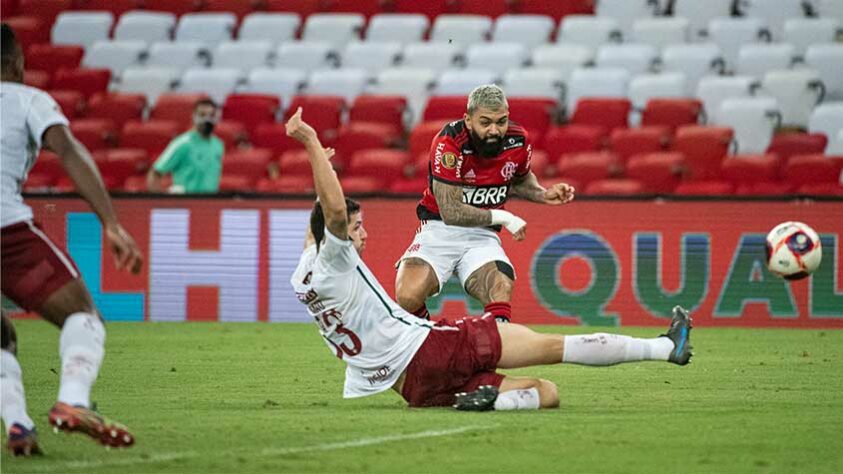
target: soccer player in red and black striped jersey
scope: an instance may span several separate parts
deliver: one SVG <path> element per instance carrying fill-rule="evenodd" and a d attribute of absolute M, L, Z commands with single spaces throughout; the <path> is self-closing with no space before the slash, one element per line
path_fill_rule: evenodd
<path fill-rule="evenodd" d="M 428 317 L 425 299 L 438 293 L 451 276 L 456 273 L 467 293 L 483 303 L 486 311 L 505 321 L 511 318 L 510 300 L 515 276 L 514 268 L 502 248 L 498 233 L 502 227 L 507 229 L 518 242 L 526 236 L 526 221 L 503 209 L 511 193 L 529 201 L 551 205 L 566 204 L 574 198 L 574 188 L 562 182 L 545 190 L 530 169 L 532 148 L 528 133 L 523 127 L 509 120 L 509 110 L 504 91 L 496 85 L 482 85 L 471 91 L 464 119 L 447 124 L 433 141 L 430 149 L 429 184 L 417 208 L 417 214 L 421 224 L 414 240 L 399 261 L 396 283 L 396 299 L 403 308 L 421 317 Z"/>

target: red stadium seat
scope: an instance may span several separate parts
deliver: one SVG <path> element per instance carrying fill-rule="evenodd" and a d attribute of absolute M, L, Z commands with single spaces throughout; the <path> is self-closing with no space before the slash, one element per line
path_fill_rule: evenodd
<path fill-rule="evenodd" d="M 828 156 L 820 154 L 793 155 L 785 165 L 784 174 L 785 179 L 797 187 L 827 183 L 839 183 L 841 170 L 843 167 L 843 156 Z"/>
<path fill-rule="evenodd" d="M 279 158 L 279 170 L 280 176 L 312 176 L 312 172 L 309 157 L 307 151 L 302 149 L 303 150 L 290 150 L 282 153 Z"/>
<path fill-rule="evenodd" d="M 19 0 L 18 11 L 30 15 L 35 16 L 42 20 L 47 25 L 52 26 L 56 18 L 61 12 L 72 9 L 72 0 Z"/>
<path fill-rule="evenodd" d="M 438 121 L 423 122 L 416 126 L 411 132 L 409 140 L 409 150 L 412 156 L 416 157 L 420 155 L 428 155 L 433 140 L 442 130 L 446 121 Z"/>
<path fill-rule="evenodd" d="M 353 176 L 351 177 L 345 177 L 340 180 L 342 188 L 346 193 L 351 194 L 376 193 L 383 190 L 383 182 L 379 178 L 368 176 Z"/>
<path fill-rule="evenodd" d="M 578 101 L 570 121 L 571 124 L 600 126 L 612 130 L 616 128 L 626 128 L 628 125 L 628 118 L 631 107 L 631 103 L 629 100 L 620 98 L 585 98 Z"/>
<path fill-rule="evenodd" d="M 38 173 L 29 173 L 23 187 L 25 192 L 37 192 L 48 191 L 57 180 L 52 176 Z"/>
<path fill-rule="evenodd" d="M 251 135 L 251 142 L 255 147 L 266 148 L 272 150 L 274 154 L 278 155 L 289 150 L 299 150 L 304 148 L 298 141 L 291 138 L 286 135 L 286 129 L 284 123 L 266 123 L 258 126 Z"/>
<path fill-rule="evenodd" d="M 448 12 L 448 0 L 395 0 L 392 2 L 394 5 L 394 13 L 420 13 L 428 16 L 432 22 L 439 15 Z"/>
<path fill-rule="evenodd" d="M 17 13 L 17 9 L 19 0 L 0 0 L 0 17 L 4 20 L 9 17 L 13 16 Z"/>
<path fill-rule="evenodd" d="M 250 192 L 255 190 L 255 181 L 252 177 L 243 175 L 230 175 L 224 174 L 220 176 L 219 191 L 224 192 Z"/>
<path fill-rule="evenodd" d="M 621 196 L 634 196 L 648 193 L 647 189 L 640 181 L 632 179 L 602 179 L 589 183 L 582 194 L 587 195 L 598 195 Z"/>
<path fill-rule="evenodd" d="M 556 163 L 563 154 L 571 153 L 597 151 L 601 149 L 606 139 L 606 129 L 598 126 L 578 125 L 567 125 L 551 129 L 545 134 L 541 148 L 547 152 L 550 163 Z"/>
<path fill-rule="evenodd" d="M 673 192 L 674 195 L 691 196 L 727 196 L 732 194 L 734 190 L 734 186 L 730 183 L 726 181 L 714 180 L 701 180 L 699 181 L 688 181 L 680 183 Z"/>
<path fill-rule="evenodd" d="M 780 158 L 782 163 L 786 163 L 792 155 L 803 154 L 822 154 L 827 146 L 828 139 L 823 133 L 814 133 L 810 134 L 804 133 L 784 133 L 775 135 L 767 149 L 767 153 L 776 153 Z"/>
<path fill-rule="evenodd" d="M 42 90 L 47 90 L 50 84 L 51 78 L 50 74 L 45 71 L 37 70 L 24 70 L 24 84 Z"/>
<path fill-rule="evenodd" d="M 298 107 L 303 107 L 303 118 L 317 131 L 324 146 L 332 146 L 337 137 L 341 123 L 341 119 L 344 106 L 344 98 L 335 96 L 295 96 L 291 102 L 285 114 L 285 120 L 290 118 L 296 111 Z"/>
<path fill-rule="evenodd" d="M 419 176 L 411 178 L 405 178 L 394 181 L 389 188 L 389 192 L 393 194 L 410 194 L 417 196 L 421 194 L 428 185 L 429 181 L 427 176 Z"/>
<path fill-rule="evenodd" d="M 222 171 L 224 175 L 242 175 L 250 178 L 254 182 L 262 178 L 267 177 L 268 167 L 272 159 L 272 151 L 267 149 L 255 148 L 250 148 L 225 153 L 223 161 L 223 167 Z"/>
<path fill-rule="evenodd" d="M 843 184 L 837 183 L 820 183 L 816 184 L 806 184 L 799 187 L 797 191 L 798 193 L 803 195 L 826 196 L 843 196 Z"/>
<path fill-rule="evenodd" d="M 30 171 L 30 174 L 39 174 L 44 176 L 48 176 L 53 183 L 66 173 L 65 172 L 60 158 L 54 153 L 46 151 L 41 151 L 39 154 L 33 167 Z"/>
<path fill-rule="evenodd" d="M 71 90 L 50 90 L 48 92 L 53 99 L 57 102 L 60 107 L 63 114 L 70 120 L 80 116 L 85 107 L 85 103 L 83 95 L 80 92 Z"/>
<path fill-rule="evenodd" d="M 231 150 L 243 144 L 248 142 L 248 134 L 244 125 L 240 122 L 223 120 L 217 123 L 213 132 L 223 143 L 226 151 Z"/>
<path fill-rule="evenodd" d="M 180 16 L 184 14 L 197 11 L 201 5 L 201 1 L 195 0 L 141 0 L 140 4 L 144 10 L 168 12 Z"/>
<path fill-rule="evenodd" d="M 350 110 L 349 117 L 349 123 L 361 123 L 369 122 L 390 125 L 394 130 L 390 133 L 397 137 L 403 136 L 404 132 L 403 120 L 407 105 L 407 99 L 401 96 L 360 95 L 356 98 Z"/>
<path fill-rule="evenodd" d="M 626 175 L 641 182 L 647 191 L 660 194 L 667 194 L 672 192 L 680 182 L 683 167 L 684 155 L 676 152 L 658 152 L 634 155 L 630 157 L 626 165 Z"/>
<path fill-rule="evenodd" d="M 557 105 L 556 101 L 550 99 L 534 98 L 520 98 L 517 97 L 508 99 L 510 111 L 510 119 L 519 124 L 527 130 L 533 143 L 539 143 L 542 137 L 551 125 L 554 116 L 557 110 Z"/>
<path fill-rule="evenodd" d="M 392 128 L 388 125 L 373 123 L 357 123 L 344 126 L 341 130 L 336 143 L 336 148 L 339 158 L 349 158 L 354 154 L 362 150 L 376 148 L 388 148 L 392 143 L 392 137 L 390 135 Z M 336 164 L 342 162 L 335 160 Z"/>
<path fill-rule="evenodd" d="M 114 16 L 116 21 L 118 17 L 127 11 L 138 8 L 142 4 L 142 0 L 73 0 L 73 10 L 100 11 L 106 11 L 111 12 Z"/>
<path fill-rule="evenodd" d="M 97 165 L 105 183 L 109 189 L 115 189 L 122 188 L 126 180 L 130 177 L 144 171 L 147 165 L 147 156 L 145 150 L 135 149 L 117 149 L 113 150 L 104 150 L 99 152 L 94 155 Z"/>
<path fill-rule="evenodd" d="M 309 15 L 322 11 L 322 0 L 264 0 L 265 9 L 271 12 L 290 12 L 299 14 L 302 18 L 303 22 Z"/>
<path fill-rule="evenodd" d="M 594 14 L 594 0 L 559 0 L 555 1 L 541 0 L 520 0 L 515 2 L 513 8 L 513 13 L 526 14 L 537 14 L 551 16 L 557 22 L 565 16 L 573 14 Z"/>
<path fill-rule="evenodd" d="M 41 43 L 49 43 L 50 39 L 50 29 L 53 23 L 47 23 L 43 20 L 34 16 L 18 16 L 6 18 L 4 21 L 12 28 L 15 33 L 16 39 L 24 52 L 29 46 Z M 24 11 L 19 9 L 20 13 Z"/>
<path fill-rule="evenodd" d="M 423 121 L 436 121 L 447 122 L 462 119 L 466 112 L 467 96 L 434 96 L 429 98 L 424 110 L 422 118 Z"/>
<path fill-rule="evenodd" d="M 120 143 L 121 147 L 142 148 L 147 152 L 150 160 L 154 162 L 174 137 L 183 131 L 177 122 L 166 120 L 150 120 L 145 122 L 131 121 L 125 124 L 122 130 Z"/>
<path fill-rule="evenodd" d="M 751 196 L 765 196 L 778 197 L 790 194 L 793 192 L 794 188 L 791 183 L 780 181 L 772 181 L 768 182 L 746 183 L 737 185 L 734 192 L 736 195 Z"/>
<path fill-rule="evenodd" d="M 59 89 L 76 90 L 83 94 L 86 100 L 94 94 L 100 92 L 106 92 L 108 87 L 112 72 L 108 69 L 96 69 L 78 68 L 76 69 L 62 69 L 56 72 L 52 81 L 52 88 Z"/>
<path fill-rule="evenodd" d="M 257 6 L 262 3 L 258 0 L 203 0 L 202 12 L 225 12 L 235 14 L 238 18 L 238 22 L 243 20 L 242 19 L 247 15 L 255 11 Z"/>
<path fill-rule="evenodd" d="M 409 154 L 403 151 L 388 149 L 369 149 L 354 153 L 351 158 L 348 168 L 345 174 L 347 176 L 370 176 L 381 180 L 381 189 L 389 187 L 391 183 L 404 177 L 404 172 L 405 166 L 409 161 Z"/>
<path fill-rule="evenodd" d="M 610 148 L 626 162 L 633 155 L 644 153 L 654 153 L 662 151 L 666 149 L 670 139 L 670 132 L 668 128 L 664 127 L 647 127 L 624 129 L 617 129 L 613 131 L 610 137 Z"/>
<path fill-rule="evenodd" d="M 305 176 L 281 176 L 276 179 L 264 178 L 258 181 L 256 187 L 259 192 L 268 193 L 303 194 L 312 194 L 314 191 L 314 185 L 311 177 Z"/>
<path fill-rule="evenodd" d="M 495 18 L 509 12 L 509 5 L 516 2 L 509 0 L 459 0 L 456 12 L 454 13 L 489 16 Z"/>
<path fill-rule="evenodd" d="M 126 192 L 135 193 L 143 193 L 147 191 L 146 184 L 146 176 L 135 175 L 128 178 L 126 180 L 123 184 L 122 191 Z"/>
<path fill-rule="evenodd" d="M 643 111 L 641 125 L 644 126 L 662 126 L 669 127 L 672 133 L 677 128 L 684 125 L 694 125 L 698 123 L 700 114 L 703 110 L 701 101 L 694 99 L 652 99 L 648 101 Z"/>
<path fill-rule="evenodd" d="M 616 154 L 606 151 L 600 152 L 591 152 L 575 153 L 563 155 L 558 164 L 559 177 L 564 181 L 567 177 L 579 182 L 581 186 L 586 186 L 592 181 L 603 179 L 608 179 L 619 174 L 621 167 L 621 163 L 620 159 Z"/>
<path fill-rule="evenodd" d="M 260 94 L 232 94 L 227 97 L 222 109 L 222 115 L 223 119 L 241 122 L 248 130 L 252 130 L 262 123 L 272 123 L 276 121 L 276 115 L 281 105 L 280 100 L 277 96 Z"/>
<path fill-rule="evenodd" d="M 106 119 L 79 119 L 71 122 L 70 129 L 78 140 L 90 151 L 95 151 L 111 147 L 116 144 L 116 138 L 117 130 L 113 121 Z"/>
<path fill-rule="evenodd" d="M 25 62 L 27 68 L 35 70 L 40 70 L 48 72 L 52 77 L 60 68 L 73 69 L 79 68 L 85 49 L 79 46 L 63 45 L 41 44 L 35 44 L 27 47 Z"/>
<path fill-rule="evenodd" d="M 146 98 L 144 94 L 122 93 L 100 93 L 93 96 L 88 103 L 85 112 L 85 116 L 89 118 L 108 118 L 114 121 L 119 130 L 130 120 L 141 120 L 146 103 Z"/>
<path fill-rule="evenodd" d="M 207 94 L 197 93 L 163 93 L 158 98 L 150 113 L 150 119 L 159 120 L 168 120 L 177 122 L 181 128 L 186 129 L 193 126 L 192 119 L 193 110 L 197 101 L 208 98 Z"/>
<path fill-rule="evenodd" d="M 356 0 L 352 1 L 344 0 L 325 0 L 323 3 L 323 9 L 332 13 L 359 13 L 365 15 L 367 19 L 373 15 L 383 12 L 383 5 L 388 2 L 384 0 Z"/>
<path fill-rule="evenodd" d="M 738 185 L 742 184 L 765 183 L 776 181 L 778 175 L 781 162 L 778 155 L 769 153 L 758 155 L 741 155 L 731 156 L 723 160 L 720 175 L 724 179 Z"/>
<path fill-rule="evenodd" d="M 718 178 L 723 158 L 727 155 L 733 135 L 731 128 L 703 126 L 686 126 L 678 128 L 672 150 L 684 153 L 686 166 L 691 180 L 704 180 Z"/>

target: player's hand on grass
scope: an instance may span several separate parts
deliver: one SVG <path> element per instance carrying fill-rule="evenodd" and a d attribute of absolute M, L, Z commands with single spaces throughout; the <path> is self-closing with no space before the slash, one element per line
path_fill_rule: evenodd
<path fill-rule="evenodd" d="M 313 140 L 317 139 L 317 133 L 313 128 L 302 119 L 302 108 L 300 106 L 290 118 L 285 125 L 287 135 L 302 143 L 307 143 Z"/>
<path fill-rule="evenodd" d="M 572 201 L 575 197 L 575 188 L 567 183 L 557 183 L 546 189 L 544 196 L 544 203 L 552 205 L 558 205 L 565 204 Z"/>
<path fill-rule="evenodd" d="M 120 224 L 112 224 L 105 227 L 108 244 L 114 258 L 115 267 L 119 270 L 128 269 L 134 274 L 140 273 L 143 263 L 143 258 L 139 248 L 133 239 Z"/>

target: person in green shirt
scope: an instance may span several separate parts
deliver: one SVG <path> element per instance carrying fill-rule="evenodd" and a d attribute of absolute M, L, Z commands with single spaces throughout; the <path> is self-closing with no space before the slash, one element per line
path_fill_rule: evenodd
<path fill-rule="evenodd" d="M 165 174 L 172 174 L 173 184 L 168 191 L 179 193 L 216 193 L 219 188 L 224 146 L 221 140 L 213 134 L 213 129 L 219 118 L 218 108 L 211 99 L 200 99 L 194 106 L 193 118 L 194 128 L 174 138 L 158 158 L 147 175 L 147 187 L 150 192 L 163 192 L 163 181 Z"/>

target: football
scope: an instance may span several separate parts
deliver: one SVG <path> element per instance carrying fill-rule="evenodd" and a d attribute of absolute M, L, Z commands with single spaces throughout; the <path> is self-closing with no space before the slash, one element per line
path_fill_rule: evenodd
<path fill-rule="evenodd" d="M 811 274 L 819 267 L 822 256 L 821 242 L 817 233 L 810 227 L 804 223 L 788 221 L 778 225 L 769 232 L 766 238 L 766 245 L 767 267 L 771 272 L 788 280 L 796 280 L 804 278 Z"/>

